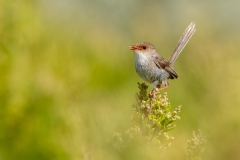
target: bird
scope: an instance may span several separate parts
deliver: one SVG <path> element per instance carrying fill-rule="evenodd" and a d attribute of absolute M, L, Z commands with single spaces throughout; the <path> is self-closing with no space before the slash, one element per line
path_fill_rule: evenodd
<path fill-rule="evenodd" d="M 168 60 L 166 60 L 159 54 L 154 45 L 148 42 L 141 42 L 134 45 L 128 46 L 130 47 L 129 49 L 134 51 L 135 55 L 135 69 L 138 75 L 145 81 L 151 84 L 152 84 L 153 88 L 155 89 L 162 90 L 168 88 L 169 84 L 168 79 L 176 79 L 178 78 L 178 74 L 176 72 L 173 67 L 174 63 L 183 49 L 186 45 L 196 30 L 195 27 L 195 23 L 191 22 L 189 26 L 186 29 L 178 42 L 172 54 Z"/>

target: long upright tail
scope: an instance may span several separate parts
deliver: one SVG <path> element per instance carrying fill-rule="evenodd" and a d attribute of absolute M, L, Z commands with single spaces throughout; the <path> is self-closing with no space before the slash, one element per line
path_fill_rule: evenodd
<path fill-rule="evenodd" d="M 169 62 L 170 66 L 174 66 L 173 65 L 175 61 L 178 57 L 181 52 L 188 42 L 196 30 L 195 27 L 195 23 L 193 22 L 192 21 L 188 27 L 187 27 L 182 36 L 178 42 L 176 47 L 168 61 L 168 64 Z"/>

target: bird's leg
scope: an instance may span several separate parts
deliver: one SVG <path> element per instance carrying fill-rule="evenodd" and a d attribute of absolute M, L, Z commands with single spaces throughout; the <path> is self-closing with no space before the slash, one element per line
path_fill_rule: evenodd
<path fill-rule="evenodd" d="M 154 96 L 154 94 L 157 90 L 157 88 L 153 88 L 150 92 L 149 94 L 149 98 L 153 98 Z"/>
<path fill-rule="evenodd" d="M 153 87 L 154 88 L 150 91 L 149 96 L 150 99 L 153 99 L 154 95 L 154 92 L 158 91 L 156 89 L 159 85 L 158 84 L 159 82 L 158 81 L 154 81 L 152 85 Z"/>
<path fill-rule="evenodd" d="M 155 87 L 150 91 L 149 95 L 150 101 L 150 106 L 149 113 L 153 112 L 152 111 L 152 101 L 155 97 L 155 92 L 160 91 L 158 90 L 162 90 L 168 88 L 169 85 L 167 80 L 160 82 L 165 85 L 163 86 L 165 87 L 161 87 L 161 84 L 159 84 L 159 81 L 154 81 L 153 86 Z"/>
<path fill-rule="evenodd" d="M 162 90 L 168 88 L 169 84 L 168 82 L 165 82 L 164 86 L 162 87 L 158 85 L 156 88 L 159 90 Z"/>
<path fill-rule="evenodd" d="M 165 85 L 164 87 L 157 88 L 158 90 L 162 90 L 168 88 L 169 85 Z"/>

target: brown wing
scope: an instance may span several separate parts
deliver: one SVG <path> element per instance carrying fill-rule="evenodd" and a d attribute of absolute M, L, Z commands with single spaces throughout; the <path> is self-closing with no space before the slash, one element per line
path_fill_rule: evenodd
<path fill-rule="evenodd" d="M 165 69 L 170 75 L 169 79 L 170 78 L 171 79 L 178 78 L 178 76 L 174 69 L 170 66 L 168 62 L 164 60 L 164 58 L 160 56 L 156 56 L 154 59 L 154 63 L 156 64 L 158 68 Z"/>

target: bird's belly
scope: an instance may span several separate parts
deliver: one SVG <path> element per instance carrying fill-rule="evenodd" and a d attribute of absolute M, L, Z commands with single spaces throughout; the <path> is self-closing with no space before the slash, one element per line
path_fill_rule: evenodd
<path fill-rule="evenodd" d="M 165 80 L 167 80 L 169 76 L 168 72 L 167 72 L 163 69 L 157 67 L 155 63 L 153 61 L 147 62 L 146 61 L 142 63 L 138 61 L 139 62 L 135 62 L 135 68 L 138 75 L 144 80 L 150 83 L 152 83 L 158 81 L 160 83 Z"/>

